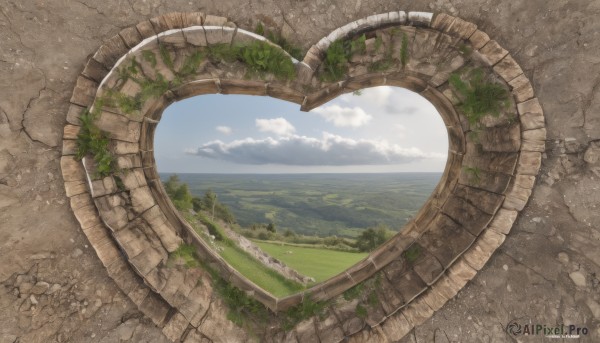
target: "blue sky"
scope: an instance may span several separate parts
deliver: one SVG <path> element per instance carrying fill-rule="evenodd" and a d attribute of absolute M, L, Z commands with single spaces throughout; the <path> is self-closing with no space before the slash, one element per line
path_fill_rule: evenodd
<path fill-rule="evenodd" d="M 201 95 L 174 103 L 165 110 L 155 135 L 155 156 L 159 172 L 196 173 L 303 173 L 352 172 L 356 173 L 373 172 L 442 172 L 446 161 L 448 145 L 446 132 L 442 119 L 431 103 L 416 93 L 397 87 L 377 87 L 363 90 L 360 96 L 349 94 L 341 96 L 309 112 L 301 112 L 298 105 L 269 97 L 237 95 Z"/>

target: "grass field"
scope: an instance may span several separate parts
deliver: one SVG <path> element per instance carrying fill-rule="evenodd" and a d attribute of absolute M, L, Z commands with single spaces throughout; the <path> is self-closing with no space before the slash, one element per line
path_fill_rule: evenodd
<path fill-rule="evenodd" d="M 257 285 L 277 297 L 282 297 L 296 293 L 302 290 L 303 286 L 297 283 L 287 280 L 275 271 L 268 268 L 242 251 L 230 246 L 224 246 L 224 250 L 219 254 L 235 269 Z"/>
<path fill-rule="evenodd" d="M 277 243 L 254 241 L 263 251 L 280 260 L 303 275 L 313 277 L 318 282 L 324 281 L 348 268 L 364 258 L 369 254 L 366 253 L 354 253 L 337 251 L 326 249 L 311 248 L 292 245 L 282 245 L 282 243 Z"/>

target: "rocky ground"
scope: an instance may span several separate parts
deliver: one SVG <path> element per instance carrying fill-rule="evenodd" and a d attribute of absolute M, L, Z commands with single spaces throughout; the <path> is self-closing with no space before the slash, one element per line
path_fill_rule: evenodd
<path fill-rule="evenodd" d="M 444 11 L 475 23 L 511 52 L 533 83 L 546 115 L 548 138 L 541 174 L 531 199 L 506 241 L 484 269 L 451 301 L 431 318 L 404 338 L 404 342 L 488 342 L 543 341 L 542 337 L 511 336 L 504 331 L 510 321 L 547 325 L 572 324 L 588 328 L 589 332 L 581 341 L 593 342 L 600 340 L 600 162 L 600 0 L 542 1 L 441 0 L 433 1 L 352 0 L 312 1 L 240 0 L 204 1 L 110 0 L 98 1 L 36 0 L 16 1 L 0 0 L 0 184 L 0 342 L 163 342 L 165 338 L 114 285 L 87 242 L 70 210 L 59 169 L 60 143 L 68 102 L 76 77 L 88 55 L 94 52 L 100 44 L 123 28 L 158 14 L 174 11 L 200 11 L 229 17 L 243 28 L 253 28 L 258 20 L 277 26 L 294 41 L 308 46 L 338 26 L 370 14 L 392 10 Z"/>

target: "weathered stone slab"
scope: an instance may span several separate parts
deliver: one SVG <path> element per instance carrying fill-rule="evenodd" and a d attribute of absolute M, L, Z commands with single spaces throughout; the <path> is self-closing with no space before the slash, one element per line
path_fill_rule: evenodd
<path fill-rule="evenodd" d="M 534 94 L 533 88 L 528 78 L 523 74 L 521 74 L 509 82 L 510 87 L 512 88 L 512 92 L 514 96 L 517 103 L 519 103 L 533 98 Z"/>
<path fill-rule="evenodd" d="M 66 195 L 67 197 L 71 197 L 85 192 L 88 192 L 87 187 L 87 182 L 82 180 L 77 180 L 79 181 L 66 181 L 65 184 L 65 189 Z"/>
<path fill-rule="evenodd" d="M 511 176 L 507 174 L 490 172 L 485 170 L 479 170 L 475 172 L 471 169 L 464 167 L 459 176 L 459 182 L 460 184 L 482 189 L 491 192 L 499 194 L 503 193 L 507 188 L 511 180 Z"/>
<path fill-rule="evenodd" d="M 76 141 L 77 140 L 68 140 L 64 139 L 62 142 L 62 146 L 61 151 L 62 156 L 72 156 L 76 154 L 78 150 L 78 145 Z"/>
<path fill-rule="evenodd" d="M 94 206 L 88 206 L 75 209 L 73 211 L 83 230 L 84 229 L 100 224 L 100 220 L 98 215 Z"/>
<path fill-rule="evenodd" d="M 536 152 L 521 151 L 518 162 L 516 172 L 523 175 L 537 175 L 538 172 L 541 165 L 541 161 L 542 157 L 541 153 Z"/>
<path fill-rule="evenodd" d="M 351 278 L 357 283 L 359 283 L 365 280 L 369 277 L 376 271 L 376 266 L 369 260 L 367 259 L 362 261 L 350 268 L 347 271 Z"/>
<path fill-rule="evenodd" d="M 158 37 L 159 45 L 168 45 L 174 48 L 185 48 L 187 44 L 186 38 L 181 30 L 177 30 L 174 32 L 169 32 L 168 34 L 164 33 L 159 34 Z"/>
<path fill-rule="evenodd" d="M 139 143 L 135 142 L 115 141 L 112 142 L 113 147 L 113 151 L 118 155 L 122 155 L 138 153 L 139 151 Z"/>
<path fill-rule="evenodd" d="M 119 34 L 127 46 L 127 47 L 131 49 L 132 48 L 139 44 L 143 39 L 143 38 L 139 32 L 136 28 L 137 27 L 131 26 L 133 27 L 128 27 L 120 31 Z"/>
<path fill-rule="evenodd" d="M 197 328 L 200 324 L 202 319 L 206 314 L 209 309 L 212 295 L 212 289 L 204 277 L 195 288 L 189 293 L 188 300 L 181 305 L 179 309 L 184 316 L 191 321 L 191 324 Z M 204 285 L 208 285 L 208 287 L 201 287 Z"/>
<path fill-rule="evenodd" d="M 444 275 L 432 286 L 431 290 L 436 293 L 443 298 L 452 299 L 464 285 L 457 284 L 457 282 L 446 275 Z"/>
<path fill-rule="evenodd" d="M 143 39 L 151 37 L 155 35 L 156 35 L 156 33 L 150 21 L 146 20 L 141 22 L 140 22 L 136 25 L 136 29 L 137 29 Z"/>
<path fill-rule="evenodd" d="M 522 103 L 518 103 L 517 106 L 518 112 L 521 116 L 527 113 L 543 114 L 543 111 L 541 106 L 537 98 L 533 98 Z"/>
<path fill-rule="evenodd" d="M 141 283 L 140 283 L 136 289 L 127 294 L 134 304 L 139 307 L 150 292 L 150 290 L 145 284 Z"/>
<path fill-rule="evenodd" d="M 414 301 L 410 303 L 407 307 L 403 309 L 402 313 L 410 324 L 414 327 L 420 325 L 428 319 L 433 315 L 433 311 L 422 298 L 419 298 Z"/>
<path fill-rule="evenodd" d="M 392 285 L 385 277 L 381 277 L 383 278 L 378 279 L 379 284 L 376 290 L 380 304 L 387 316 L 397 311 L 397 309 L 404 305 L 405 302 L 402 296 L 397 290 L 396 285 Z"/>
<path fill-rule="evenodd" d="M 514 152 L 519 151 L 521 141 L 520 137 L 521 135 L 518 123 L 513 125 L 500 127 L 493 127 L 484 129 L 480 134 L 480 141 L 483 151 L 498 152 Z"/>
<path fill-rule="evenodd" d="M 98 83 L 100 83 L 108 73 L 109 71 L 104 65 L 97 61 L 93 58 L 89 58 L 82 72 L 82 75 Z"/>
<path fill-rule="evenodd" d="M 115 282 L 121 291 L 127 294 L 131 292 L 137 288 L 142 282 L 138 275 L 133 271 L 129 265 L 124 259 L 121 258 L 114 261 L 107 269 L 109 275 Z"/>
<path fill-rule="evenodd" d="M 354 300 L 337 305 L 333 309 L 336 313 L 341 323 L 341 327 L 346 336 L 349 336 L 355 333 L 360 331 L 364 327 L 365 323 L 360 317 L 356 316 L 356 308 L 358 304 L 359 300 L 355 298 Z"/>
<path fill-rule="evenodd" d="M 96 246 L 93 246 L 96 253 L 98 257 L 102 263 L 104 267 L 107 267 L 119 259 L 124 259 L 120 251 L 116 245 L 112 240 L 108 240 L 103 243 Z"/>
<path fill-rule="evenodd" d="M 174 342 L 179 341 L 187 328 L 190 322 L 180 313 L 177 311 L 165 325 L 162 331 L 165 336 L 169 339 Z"/>
<path fill-rule="evenodd" d="M 448 270 L 448 277 L 456 282 L 461 288 L 476 275 L 477 271 L 471 267 L 465 261 L 463 257 L 454 263 Z"/>
<path fill-rule="evenodd" d="M 85 108 L 81 106 L 73 104 L 70 104 L 69 107 L 66 118 L 67 123 L 79 126 L 80 125 L 81 125 L 80 119 L 80 115 L 84 112 Z"/>
<path fill-rule="evenodd" d="M 200 47 L 204 47 L 208 45 L 204 28 L 194 27 L 196 28 L 184 29 L 183 30 L 183 35 L 185 36 L 187 43 L 188 43 L 194 46 Z"/>
<path fill-rule="evenodd" d="M 280 86 L 274 86 L 268 83 L 266 92 L 268 96 L 299 104 L 303 103 L 305 97 L 304 94 L 291 88 Z"/>
<path fill-rule="evenodd" d="M 453 194 L 466 200 L 473 205 L 480 209 L 486 213 L 493 215 L 498 209 L 501 205 L 503 200 L 503 196 L 498 194 L 475 188 L 461 185 L 457 185 Z"/>
<path fill-rule="evenodd" d="M 431 229 L 423 234 L 423 236 L 418 240 L 419 244 L 426 249 L 437 258 L 440 263 L 446 268 L 461 254 L 468 248 L 475 239 L 475 237 L 465 229 L 445 215 L 439 214 L 431 224 Z M 483 215 L 485 213 L 479 212 Z M 449 200 L 451 203 L 453 200 Z"/>
<path fill-rule="evenodd" d="M 413 269 L 426 284 L 430 285 L 443 273 L 444 269 L 438 260 L 432 255 L 423 251 L 422 256 L 418 258 L 414 265 Z"/>
<path fill-rule="evenodd" d="M 477 30 L 469 37 L 469 41 L 472 45 L 475 50 L 479 50 L 480 49 L 487 44 L 490 40 L 489 36 L 484 32 L 479 30 Z"/>
<path fill-rule="evenodd" d="M 510 210 L 515 210 L 520 211 L 524 208 L 531 194 L 531 189 L 527 189 L 516 187 L 512 187 L 510 191 L 506 193 L 506 198 L 503 204 L 503 207 Z"/>
<path fill-rule="evenodd" d="M 142 276 L 146 276 L 150 271 L 158 266 L 163 260 L 163 255 L 159 251 L 149 246 L 144 250 L 138 254 L 134 257 L 129 259 L 130 262 L 134 267 Z M 131 245 L 135 244 L 134 241 L 130 241 Z M 141 242 L 141 239 L 136 240 Z"/>
<path fill-rule="evenodd" d="M 258 81 L 240 80 L 221 80 L 220 83 L 221 94 L 233 94 L 256 95 L 266 95 L 266 83 Z"/>
<path fill-rule="evenodd" d="M 456 18 L 450 27 L 443 31 L 451 35 L 457 36 L 465 40 L 472 36 L 472 35 L 477 29 L 477 25 L 459 18 Z"/>
<path fill-rule="evenodd" d="M 508 174 L 513 175 L 516 165 L 519 156 L 517 152 L 485 152 L 480 146 L 468 141 L 466 149 L 467 153 L 463 158 L 462 166 L 468 166 L 482 170 L 486 170 L 492 172 Z M 464 169 L 461 165 L 461 170 Z"/>
<path fill-rule="evenodd" d="M 132 205 L 134 211 L 138 213 L 142 213 L 156 204 L 150 190 L 147 186 L 134 189 L 130 191 Z"/>
<path fill-rule="evenodd" d="M 396 289 L 405 303 L 409 302 L 425 290 L 427 287 L 426 283 L 419 277 L 419 275 L 412 270 L 410 270 L 405 273 L 388 280 Z"/>
<path fill-rule="evenodd" d="M 448 32 L 448 30 L 453 24 L 456 19 L 456 17 L 448 15 L 444 13 L 439 13 L 437 14 L 436 14 L 431 24 L 431 27 L 437 30 L 444 32 Z"/>
<path fill-rule="evenodd" d="M 479 52 L 482 56 L 485 62 L 490 66 L 494 65 L 503 59 L 509 52 L 503 48 L 494 40 L 491 40 L 486 43 L 484 47 L 479 50 Z"/>
<path fill-rule="evenodd" d="M 512 80 L 523 73 L 523 71 L 519 65 L 510 54 L 507 55 L 493 67 L 493 70 L 499 75 L 507 82 Z"/>
<path fill-rule="evenodd" d="M 204 23 L 204 26 L 221 26 L 225 25 L 228 21 L 228 19 L 224 17 L 211 15 L 206 15 Z"/>
<path fill-rule="evenodd" d="M 108 133 L 109 137 L 115 139 L 130 142 L 138 142 L 140 137 L 140 131 L 141 127 L 140 123 L 130 120 L 124 116 L 105 111 L 104 110 L 96 121 L 97 127 Z"/>
<path fill-rule="evenodd" d="M 520 116 L 521 123 L 521 127 L 525 130 L 528 130 L 539 129 L 544 127 L 544 115 L 540 113 L 526 113 Z"/>
<path fill-rule="evenodd" d="M 171 307 L 165 302 L 156 294 L 150 292 L 139 306 L 140 311 L 144 313 L 147 317 L 151 319 L 153 323 L 159 327 L 163 327 L 166 317 Z"/>
<path fill-rule="evenodd" d="M 403 312 L 399 312 L 391 316 L 386 319 L 381 326 L 383 332 L 389 341 L 395 342 L 398 341 L 411 331 L 413 327 L 402 313 Z"/>
<path fill-rule="evenodd" d="M 132 169 L 139 168 L 142 166 L 141 162 L 141 158 L 139 154 L 129 154 L 127 155 L 117 156 L 116 160 L 117 162 L 117 167 L 122 170 L 127 170 Z"/>
<path fill-rule="evenodd" d="M 345 336 L 344 333 L 340 327 L 336 317 L 332 312 L 331 314 L 324 319 L 317 321 L 318 335 L 321 342 L 338 342 L 343 340 Z"/>
<path fill-rule="evenodd" d="M 412 12 L 408 12 L 407 19 L 408 17 L 408 23 L 409 21 L 412 26 L 421 26 L 428 27 L 430 24 L 433 17 L 433 13 L 427 12 L 414 12 L 410 11 Z"/>
<path fill-rule="evenodd" d="M 181 28 L 183 24 L 182 15 L 178 12 L 172 12 L 166 14 L 151 18 L 150 21 L 154 29 L 154 31 L 158 33 L 174 29 Z"/>
<path fill-rule="evenodd" d="M 126 189 L 131 190 L 135 189 L 140 187 L 147 186 L 146 178 L 145 178 L 143 170 L 140 168 L 136 168 L 134 169 L 130 169 L 123 173 L 120 177 L 123 184 Z M 136 154 L 132 156 L 137 156 Z"/>
<path fill-rule="evenodd" d="M 546 129 L 544 128 L 538 128 L 540 129 L 526 130 L 522 132 L 522 137 L 524 140 L 535 141 L 545 141 L 546 139 Z"/>
<path fill-rule="evenodd" d="M 234 30 L 227 28 L 223 27 L 213 28 L 207 28 L 205 25 L 205 33 L 208 46 L 212 45 L 223 44 L 230 45 L 233 39 L 234 34 Z"/>
<path fill-rule="evenodd" d="M 112 238 L 109 234 L 109 230 L 102 224 L 96 225 L 83 230 L 84 233 L 93 247 L 95 248 L 108 242 L 112 242 Z"/>
<path fill-rule="evenodd" d="M 93 60 L 94 59 L 102 64 L 106 69 L 110 70 L 115 64 L 119 58 L 127 53 L 129 49 L 125 44 L 122 38 L 118 34 L 105 41 L 104 43 L 96 52 L 93 56 Z"/>
<path fill-rule="evenodd" d="M 522 142 L 521 150 L 523 151 L 540 152 L 544 152 L 546 148 L 545 145 L 545 141 L 530 140 L 524 139 Z"/>
<path fill-rule="evenodd" d="M 182 273 L 178 273 L 176 269 L 162 268 L 158 267 L 153 269 L 147 273 L 144 277 L 144 282 L 150 287 L 152 291 L 159 294 L 168 302 L 168 301 L 162 293 L 162 292 L 166 285 L 168 280 L 173 276 L 173 274 L 177 275 L 182 276 Z"/>
<path fill-rule="evenodd" d="M 443 207 L 443 212 L 451 218 L 460 224 L 474 236 L 478 236 L 481 231 L 485 228 L 492 218 L 492 215 L 488 214 L 476 207 L 465 199 L 455 196 L 451 196 Z M 455 251 L 454 258 L 465 249 L 461 251 Z M 449 240 L 454 240 L 453 236 L 447 236 Z"/>
<path fill-rule="evenodd" d="M 490 226 L 490 229 L 505 235 L 509 233 L 517 217 L 518 212 L 514 210 L 510 210 L 502 208 L 497 212 L 489 226 Z"/>
<path fill-rule="evenodd" d="M 102 219 L 111 230 L 116 231 L 120 230 L 124 227 L 129 223 L 129 219 L 127 210 L 123 207 L 124 203 L 120 197 L 116 195 L 115 195 L 96 198 L 95 202 L 99 212 Z"/>
<path fill-rule="evenodd" d="M 201 12 L 185 12 L 183 13 L 182 14 L 182 20 L 183 28 L 194 26 L 199 26 L 204 24 L 205 17 L 206 17 L 205 13 Z"/>
<path fill-rule="evenodd" d="M 436 311 L 443 307 L 444 304 L 449 300 L 438 293 L 431 290 L 431 289 L 427 291 L 421 296 L 421 297 L 426 304 L 434 311 Z"/>
<path fill-rule="evenodd" d="M 74 104 L 79 105 L 84 107 L 88 107 L 92 105 L 96 92 L 98 85 L 99 84 L 93 81 L 82 76 L 79 76 L 77 79 L 70 102 Z"/>

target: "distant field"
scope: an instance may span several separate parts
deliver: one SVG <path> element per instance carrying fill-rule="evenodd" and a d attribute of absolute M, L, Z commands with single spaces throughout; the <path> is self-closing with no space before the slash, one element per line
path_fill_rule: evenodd
<path fill-rule="evenodd" d="M 189 185 L 191 193 L 201 197 L 207 189 L 212 189 L 218 196 L 218 200 L 229 207 L 241 226 L 247 227 L 253 224 L 273 222 L 280 233 L 287 230 L 306 235 L 356 237 L 365 229 L 384 223 L 397 232 L 418 210 L 428 198 L 440 179 L 442 173 L 388 173 L 386 174 L 178 174 L 181 180 Z M 171 174 L 162 173 L 161 178 L 165 181 Z"/>
<path fill-rule="evenodd" d="M 277 243 L 254 241 L 263 251 L 280 260 L 293 269 L 304 275 L 312 277 L 318 282 L 326 280 L 355 264 L 367 256 L 367 253 L 353 253 L 343 252 L 326 249 L 312 248 L 296 246 L 284 245 Z"/>

